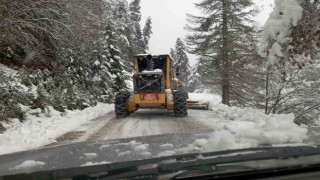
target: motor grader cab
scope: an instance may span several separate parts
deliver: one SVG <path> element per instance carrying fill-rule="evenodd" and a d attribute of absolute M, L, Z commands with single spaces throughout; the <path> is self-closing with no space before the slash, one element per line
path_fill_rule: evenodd
<path fill-rule="evenodd" d="M 132 93 L 124 91 L 120 92 L 116 95 L 115 102 L 115 112 L 117 117 L 124 117 L 128 116 L 139 109 L 148 109 L 152 108 L 161 109 L 173 110 L 175 115 L 178 117 L 183 117 L 187 116 L 187 104 L 188 94 L 180 84 L 176 77 L 176 73 L 173 67 L 173 61 L 169 55 L 160 55 L 156 56 L 148 55 L 138 55 L 134 57 L 135 71 L 133 76 L 134 92 Z"/>

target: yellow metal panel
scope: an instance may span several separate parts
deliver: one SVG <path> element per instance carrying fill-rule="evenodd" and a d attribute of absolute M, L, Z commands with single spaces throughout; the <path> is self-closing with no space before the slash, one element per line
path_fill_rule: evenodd
<path fill-rule="evenodd" d="M 170 74 L 171 73 L 170 70 L 171 72 L 170 66 L 171 62 L 170 61 L 170 56 L 167 56 L 167 60 L 166 58 L 167 63 L 165 64 L 167 64 L 166 71 L 166 80 L 165 85 L 166 83 L 166 89 L 171 89 Z"/>
<path fill-rule="evenodd" d="M 139 72 L 138 61 L 136 56 L 135 55 L 134 60 L 135 67 L 137 74 Z"/>
<path fill-rule="evenodd" d="M 130 112 L 133 112 L 137 110 L 136 105 L 134 102 L 128 102 L 128 107 L 127 107 Z"/>
<path fill-rule="evenodd" d="M 167 109 L 169 110 L 173 110 L 174 108 L 174 104 L 167 104 Z"/>

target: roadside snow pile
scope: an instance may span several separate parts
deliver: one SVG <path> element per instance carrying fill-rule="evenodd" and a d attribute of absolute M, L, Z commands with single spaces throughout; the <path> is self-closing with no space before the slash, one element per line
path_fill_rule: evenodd
<path fill-rule="evenodd" d="M 207 143 L 202 141 L 200 142 L 202 143 L 196 142 L 197 146 L 202 146 L 205 150 L 212 151 L 253 147 L 266 144 L 271 145 L 301 143 L 308 137 L 307 134 L 308 131 L 306 127 L 301 127 L 294 123 L 294 114 L 277 114 L 267 115 L 262 111 L 248 108 L 244 109 L 234 107 L 230 107 L 220 104 L 212 107 L 213 114 L 222 119 L 229 120 L 229 122 L 225 123 L 220 129 L 212 133 Z"/>
<path fill-rule="evenodd" d="M 62 116 L 61 113 L 55 110 L 51 107 L 49 107 L 50 113 L 49 117 L 43 114 L 39 114 L 39 117 L 27 113 L 26 121 L 21 123 L 17 120 L 12 120 L 13 123 L 3 123 L 3 125 L 7 130 L 0 135 L 0 154 L 12 153 L 18 151 L 20 151 L 37 148 L 54 142 L 56 138 L 79 127 L 88 122 L 113 110 L 114 105 L 108 104 L 104 104 L 100 103 L 94 107 L 90 107 L 83 110 L 67 111 L 65 115 Z"/>

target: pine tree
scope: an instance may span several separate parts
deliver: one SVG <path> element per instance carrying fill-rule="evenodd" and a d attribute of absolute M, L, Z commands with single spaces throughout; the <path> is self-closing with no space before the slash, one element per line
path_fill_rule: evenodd
<path fill-rule="evenodd" d="M 122 89 L 126 88 L 126 86 L 124 80 L 124 73 L 123 75 L 124 68 L 123 61 L 120 56 L 121 52 L 120 52 L 118 47 L 117 46 L 117 42 L 119 38 L 116 33 L 112 23 L 111 21 L 108 21 L 106 28 L 106 31 L 104 35 L 106 39 L 106 42 L 105 47 L 107 52 L 105 61 L 109 62 L 110 63 L 109 70 L 110 73 L 114 83 L 113 87 L 116 93 Z"/>
<path fill-rule="evenodd" d="M 132 20 L 132 21 L 136 22 L 140 22 L 141 20 L 141 11 L 140 13 L 141 8 L 140 3 L 141 5 L 141 0 L 134 0 L 130 3 L 129 7 L 130 11 L 130 17 Z"/>
<path fill-rule="evenodd" d="M 172 48 L 170 48 L 170 53 L 169 53 L 172 58 L 176 57 L 175 56 L 175 50 Z"/>
<path fill-rule="evenodd" d="M 245 71 L 245 61 L 249 62 L 249 55 L 255 51 L 253 40 L 253 28 L 250 24 L 252 23 L 251 17 L 255 14 L 255 10 L 251 8 L 254 3 L 250 0 L 245 0 L 241 1 L 233 0 L 219 0 L 215 1 L 207 0 L 203 0 L 199 3 L 196 3 L 196 7 L 203 12 L 203 16 L 198 16 L 188 15 L 188 19 L 189 25 L 185 28 L 194 34 L 192 34 L 187 36 L 187 42 L 191 52 L 200 56 L 201 55 L 199 67 L 204 85 L 220 84 L 223 104 L 230 105 L 230 101 L 238 103 L 244 102 L 244 100 L 248 98 L 238 93 L 241 89 L 245 94 L 247 89 L 248 91 L 250 86 L 242 87 L 236 87 L 239 85 L 238 80 L 241 79 L 244 83 L 242 75 Z"/>
<path fill-rule="evenodd" d="M 152 33 L 152 22 L 150 17 L 148 17 L 146 21 L 145 25 L 143 29 L 143 33 L 144 43 L 145 50 L 148 50 L 149 48 L 149 43 Z"/>
<path fill-rule="evenodd" d="M 131 71 L 133 66 L 132 60 L 133 52 L 134 51 L 132 46 L 133 38 L 133 31 L 131 25 L 131 21 L 129 13 L 128 4 L 129 3 L 125 0 L 113 0 L 109 2 L 110 4 L 110 8 L 112 13 L 111 18 L 114 23 L 116 31 L 119 36 L 119 39 L 117 44 L 119 48 L 120 51 L 122 52 L 121 57 L 124 61 L 123 62 L 126 68 L 126 71 Z"/>
<path fill-rule="evenodd" d="M 183 42 L 180 38 L 177 38 L 175 48 L 175 50 L 172 50 L 174 62 L 174 68 L 175 68 L 179 67 L 180 73 L 179 78 L 183 86 L 184 85 L 186 88 L 188 84 L 188 78 L 190 74 L 190 69 L 189 61 L 188 57 L 186 53 L 186 48 Z"/>
<path fill-rule="evenodd" d="M 201 83 L 199 71 L 199 67 L 198 63 L 190 69 L 190 74 L 188 78 L 188 82 L 187 87 L 188 92 L 203 92 L 203 87 Z"/>
<path fill-rule="evenodd" d="M 125 79 L 124 61 L 122 57 L 121 51 L 119 47 L 121 40 L 120 36 L 123 36 L 124 31 L 119 31 L 119 28 L 125 27 L 122 21 L 127 19 L 123 17 L 125 12 L 125 4 L 120 3 L 120 6 L 114 6 L 111 4 L 106 4 L 106 10 L 104 16 L 104 22 L 102 23 L 103 29 L 102 36 L 99 41 L 97 49 L 97 59 L 94 65 L 96 71 L 94 80 L 95 79 L 99 82 L 104 95 L 111 97 L 117 92 L 121 90 L 126 88 Z M 119 20 L 119 22 L 114 22 L 115 19 Z M 116 7 L 116 11 L 112 10 Z"/>
<path fill-rule="evenodd" d="M 141 8 L 140 3 L 141 5 L 141 0 L 134 0 L 130 3 L 129 7 L 130 13 L 130 18 L 132 22 L 133 33 L 134 37 L 133 39 L 134 53 L 145 53 L 146 48 L 144 42 L 143 32 L 142 32 L 140 24 L 141 18 L 141 11 L 140 13 Z"/>
<path fill-rule="evenodd" d="M 135 0 L 128 4 L 127 0 L 114 0 L 110 2 L 110 6 L 112 10 L 112 19 L 115 25 L 115 29 L 117 29 L 117 34 L 119 34 L 118 47 L 121 53 L 120 57 L 125 61 L 123 61 L 126 72 L 132 72 L 133 68 L 133 56 L 137 54 L 143 53 L 147 50 L 149 42 L 150 37 L 152 33 L 151 26 L 151 19 L 148 18 L 144 28 L 142 32 L 140 24 L 141 18 L 141 11 L 140 0 Z"/>

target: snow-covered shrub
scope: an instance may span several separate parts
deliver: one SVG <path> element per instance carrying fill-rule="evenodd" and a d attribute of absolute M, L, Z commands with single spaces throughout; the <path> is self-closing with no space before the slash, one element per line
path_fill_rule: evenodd
<path fill-rule="evenodd" d="M 320 18 L 316 18 L 320 16 L 320 5 L 318 1 L 286 0 L 276 0 L 274 9 L 270 17 L 264 26 L 259 50 L 259 54 L 267 60 L 267 73 L 265 112 L 268 113 L 295 113 L 295 123 L 313 125 L 320 115 L 319 84 L 320 42 Z"/>

